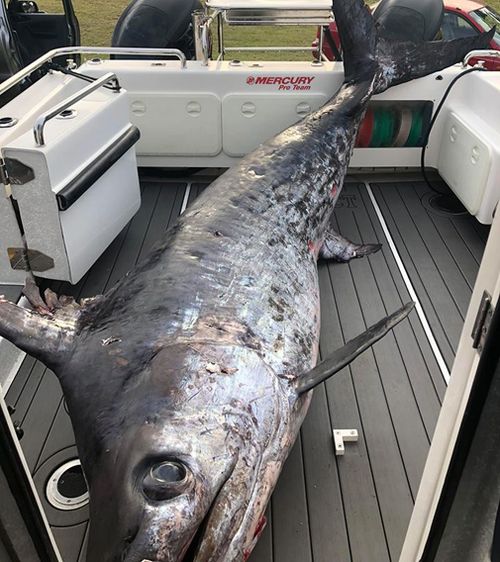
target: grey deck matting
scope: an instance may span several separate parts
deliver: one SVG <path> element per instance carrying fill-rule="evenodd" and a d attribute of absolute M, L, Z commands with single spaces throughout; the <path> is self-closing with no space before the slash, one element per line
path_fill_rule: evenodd
<path fill-rule="evenodd" d="M 467 214 L 455 216 L 442 214 L 433 210 L 429 205 L 421 204 L 429 200 L 431 193 L 423 182 L 407 182 L 372 186 L 375 196 L 384 216 L 396 245 L 424 309 L 428 320 L 449 369 L 451 369 L 469 304 L 489 229 Z"/>
<path fill-rule="evenodd" d="M 395 562 L 398 558 L 445 388 L 442 377 L 416 314 L 411 317 L 369 351 L 315 392 L 311 408 L 298 440 L 286 464 L 268 510 L 268 524 L 251 558 L 253 562 Z M 326 355 L 408 300 L 409 296 L 390 250 L 386 244 L 379 254 L 346 265 L 321 263 L 319 268 L 322 297 L 321 355 Z M 14 418 L 20 421 L 25 434 L 21 442 L 42 495 L 48 473 L 64 460 L 75 456 L 72 431 L 57 382 L 53 374 L 31 358 L 27 357 L 7 396 L 8 403 L 16 407 Z M 143 202 L 140 212 L 77 287 L 59 286 L 61 292 L 81 297 L 97 294 L 109 287 L 139 260 L 179 213 L 185 192 L 185 184 L 181 182 L 164 185 L 159 181 L 145 181 L 143 185 Z M 345 237 L 366 242 L 386 241 L 364 186 L 350 184 L 343 193 L 335 215 L 336 226 Z M 66 562 L 83 562 L 88 513 L 83 509 L 70 515 L 48 507 L 48 514 Z M 331 432 L 335 429 L 358 429 L 361 438 L 357 444 L 348 444 L 345 457 L 335 457 Z M 398 193 L 393 184 L 375 187 L 378 201 L 391 204 Z M 454 264 L 462 261 L 460 239 L 449 240 L 448 247 Z M 477 271 L 477 259 L 467 261 L 470 282 Z M 190 202 L 199 192 L 202 185 L 191 185 Z M 485 241 L 476 240 L 478 256 Z M 426 287 L 431 304 L 433 296 L 432 288 Z"/>
<path fill-rule="evenodd" d="M 1 284 L 0 287 L 0 295 L 3 295 L 4 297 L 12 302 L 16 302 L 20 299 L 22 292 L 22 287 L 17 285 L 5 285 Z"/>

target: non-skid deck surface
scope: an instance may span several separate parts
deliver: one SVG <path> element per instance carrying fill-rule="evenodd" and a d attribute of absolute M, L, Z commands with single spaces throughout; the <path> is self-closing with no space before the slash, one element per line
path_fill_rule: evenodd
<path fill-rule="evenodd" d="M 21 297 L 22 291 L 22 287 L 18 285 L 6 285 L 0 284 L 0 295 L 4 296 L 4 297 L 12 302 L 17 302 Z"/>
<path fill-rule="evenodd" d="M 251 558 L 253 562 L 386 562 L 398 559 L 445 388 L 443 379 L 417 315 L 413 313 L 396 330 L 315 392 L 311 408 L 300 435 L 282 474 L 268 510 L 268 524 Z M 381 253 L 347 265 L 320 263 L 322 315 L 321 354 L 326 355 L 410 299 L 389 247 L 386 243 Z M 57 381 L 40 363 L 27 358 L 7 396 L 9 404 L 16 407 L 14 418 L 20 422 L 25 434 L 21 442 L 42 497 L 49 473 L 66 460 L 76 456 L 71 428 Z M 186 182 L 164 184 L 160 181 L 143 181 L 143 204 L 138 214 L 77 287 L 58 287 L 62 292 L 84 297 L 101 293 L 129 270 L 148 250 L 179 213 L 185 196 Z M 335 215 L 336 226 L 344 236 L 365 242 L 386 241 L 364 185 L 350 184 L 343 193 Z M 66 562 L 83 562 L 88 513 L 85 508 L 70 514 L 48 507 L 47 512 Z M 469 219 L 463 229 L 445 225 L 444 220 L 428 216 L 423 226 L 428 229 L 430 220 L 446 239 L 453 264 L 463 263 L 464 231 L 474 234 Z M 389 210 L 405 188 L 415 191 L 418 185 L 378 185 L 374 189 L 389 223 Z M 360 442 L 346 445 L 345 457 L 335 457 L 332 436 L 333 429 L 358 429 Z M 466 258 L 468 282 L 472 284 L 484 242 L 478 233 L 474 259 Z M 434 294 L 422 278 L 422 291 L 427 291 L 429 304 L 423 303 L 432 312 Z M 414 260 L 413 240 L 403 233 L 401 240 Z M 204 184 L 192 184 L 188 201 L 194 200 Z M 447 286 L 452 297 L 461 303 L 466 294 L 454 295 L 455 286 Z M 436 266 L 445 279 L 448 274 L 441 261 Z M 447 334 L 446 320 L 436 314 Z M 415 217 L 415 228 L 423 238 L 419 222 Z M 417 273 L 423 274 L 421 265 L 416 264 Z M 396 230 L 403 228 L 395 217 Z M 410 205 L 419 205 L 414 196 Z M 413 207 L 409 214 L 416 217 Z"/>
<path fill-rule="evenodd" d="M 466 213 L 455 216 L 434 211 L 428 203 L 434 195 L 422 181 L 372 185 L 372 188 L 403 262 L 424 309 L 428 320 L 449 369 L 451 369 L 454 356 L 456 351 L 490 227 L 483 226 Z"/>

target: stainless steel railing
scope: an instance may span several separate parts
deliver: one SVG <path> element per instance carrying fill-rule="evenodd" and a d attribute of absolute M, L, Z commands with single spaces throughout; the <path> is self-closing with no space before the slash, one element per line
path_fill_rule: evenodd
<path fill-rule="evenodd" d="M 0 96 L 21 82 L 46 63 L 53 60 L 54 58 L 82 54 L 109 55 L 129 55 L 149 57 L 168 56 L 174 56 L 178 58 L 183 69 L 186 68 L 186 57 L 182 51 L 175 49 L 137 48 L 107 47 L 66 47 L 52 50 L 30 64 L 17 73 L 0 84 Z"/>
<path fill-rule="evenodd" d="M 107 73 L 73 95 L 64 100 L 46 112 L 39 116 L 35 122 L 33 130 L 34 135 L 37 146 L 41 146 L 45 145 L 44 130 L 46 123 L 50 120 L 63 112 L 96 90 L 108 83 L 112 83 L 116 92 L 120 91 L 120 86 L 117 78 L 114 73 Z"/>

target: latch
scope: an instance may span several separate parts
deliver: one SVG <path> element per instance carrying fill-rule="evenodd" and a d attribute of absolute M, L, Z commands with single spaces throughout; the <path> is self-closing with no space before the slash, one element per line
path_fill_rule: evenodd
<path fill-rule="evenodd" d="M 34 170 L 18 160 L 9 158 L 5 158 L 0 157 L 0 182 L 3 183 L 6 189 L 7 196 L 11 197 L 11 185 L 23 185 L 35 179 Z"/>
<path fill-rule="evenodd" d="M 473 330 L 471 335 L 473 340 L 473 348 L 478 350 L 479 353 L 482 353 L 490 325 L 493 317 L 494 309 L 491 296 L 487 291 L 484 291 L 476 318 L 474 324 Z"/>

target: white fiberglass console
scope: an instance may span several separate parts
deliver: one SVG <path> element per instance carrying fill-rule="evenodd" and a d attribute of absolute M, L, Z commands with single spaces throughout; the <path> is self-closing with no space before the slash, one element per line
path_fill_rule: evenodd
<path fill-rule="evenodd" d="M 493 216 L 500 198 L 500 72 L 476 72 L 461 79 L 447 101 L 433 140 L 437 144 L 439 138 L 436 167 L 445 181 L 460 199 L 468 211 L 484 224 L 491 224 Z"/>

